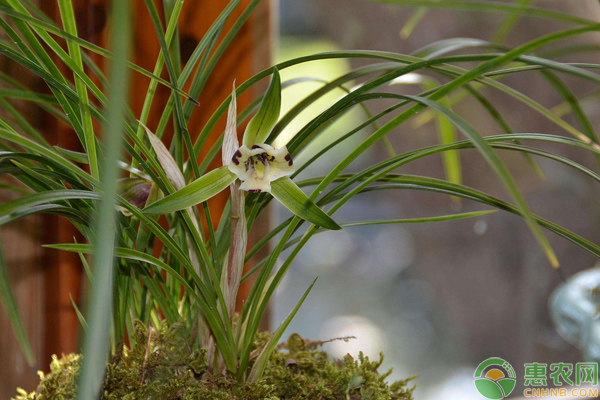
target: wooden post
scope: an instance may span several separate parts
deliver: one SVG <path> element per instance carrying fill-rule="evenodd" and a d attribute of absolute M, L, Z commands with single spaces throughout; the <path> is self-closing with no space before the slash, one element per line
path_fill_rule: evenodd
<path fill-rule="evenodd" d="M 42 256 L 40 224 L 42 218 L 38 216 L 30 216 L 3 227 L 1 232 L 2 246 L 12 288 L 32 346 L 36 360 L 42 360 L 43 356 L 45 324 L 44 295 L 44 261 Z M 4 310 L 0 308 L 0 354 L 2 354 L 2 363 L 0 363 L 0 399 L 9 399 L 16 394 L 16 387 L 35 388 L 38 380 L 37 375 L 30 369 L 20 348 Z M 16 197 L 1 193 L 0 202 L 8 201 Z"/>
<path fill-rule="evenodd" d="M 17 287 L 19 304 L 27 324 L 40 369 L 47 370 L 51 355 L 76 351 L 79 330 L 77 317 L 72 307 L 69 292 L 78 302 L 83 278 L 77 255 L 52 251 L 38 257 L 41 243 L 70 242 L 76 231 L 65 221 L 57 218 L 41 218 L 44 222 L 31 218 L 27 224 L 16 224 L 10 227 L 16 232 L 5 240 L 12 280 Z M 189 123 L 191 136 L 197 135 L 211 114 L 230 93 L 233 79 L 240 83 L 270 65 L 271 7 L 269 0 L 264 0 L 230 46 L 204 89 L 200 107 L 196 107 Z M 14 397 L 16 386 L 34 390 L 38 379 L 27 367 L 10 331 L 5 313 L 0 312 L 0 350 L 4 361 L 0 366 L 0 399 Z M 180 37 L 183 56 L 198 43 L 204 33 L 227 4 L 229 0 L 195 0 L 185 2 L 180 21 Z M 160 48 L 143 0 L 134 0 L 136 11 L 133 61 L 149 70 L 153 69 Z M 74 0 L 80 36 L 99 45 L 105 45 L 108 0 Z M 51 122 L 48 116 L 40 115 L 37 123 L 45 128 L 51 140 L 62 147 L 77 149 L 78 143 L 74 134 L 68 127 L 57 122 Z M 134 112 L 140 113 L 148 83 L 147 78 L 134 73 L 131 104 Z M 159 87 L 148 123 L 149 127 L 155 127 L 170 93 L 167 88 Z M 56 21 L 60 21 L 56 2 L 37 0 L 41 8 Z M 223 32 L 228 30 L 251 0 L 244 0 L 228 21 Z M 221 197 L 210 204 L 216 217 L 221 214 L 225 199 Z M 256 93 L 249 93 L 239 98 L 239 108 L 247 106 Z M 217 136 L 224 128 L 225 120 L 219 122 L 213 133 Z M 28 267 L 18 258 L 19 254 L 28 254 Z M 94 59 L 102 67 L 105 61 L 94 55 Z M 210 137 L 206 149 L 215 142 L 216 137 Z M 71 74 L 63 70 L 67 79 L 72 79 Z M 31 231 L 39 233 L 31 237 Z"/>

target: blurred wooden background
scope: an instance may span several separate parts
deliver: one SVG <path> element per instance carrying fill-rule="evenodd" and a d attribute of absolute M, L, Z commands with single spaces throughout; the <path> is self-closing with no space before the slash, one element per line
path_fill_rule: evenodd
<path fill-rule="evenodd" d="M 51 355 L 73 352 L 78 349 L 78 321 L 70 301 L 69 294 L 79 301 L 82 284 L 81 265 L 76 255 L 52 251 L 43 251 L 40 244 L 71 241 L 75 233 L 67 221 L 52 217 L 44 218 L 33 216 L 4 227 L 1 237 L 13 287 L 34 349 L 38 369 L 47 370 Z M 207 119 L 230 92 L 233 79 L 240 83 L 271 64 L 271 42 L 273 37 L 272 2 L 265 0 L 260 5 L 217 66 L 200 99 L 201 106 L 196 108 L 189 124 L 190 134 L 198 133 Z M 38 381 L 37 375 L 27 365 L 20 351 L 5 313 L 0 310 L 0 352 L 4 361 L 0 364 L 0 399 L 8 399 L 16 394 L 16 387 L 34 390 Z M 181 15 L 180 36 L 183 61 L 190 54 L 215 18 L 229 2 L 228 0 L 197 0 L 186 2 Z M 80 37 L 101 45 L 105 45 L 106 29 L 110 19 L 107 13 L 108 0 L 74 0 Z M 131 22 L 135 25 L 133 61 L 147 69 L 152 71 L 160 48 L 151 22 L 147 15 L 143 0 L 133 0 L 138 18 Z M 58 123 L 29 104 L 18 104 L 19 108 L 57 144 L 66 148 L 77 148 L 76 136 L 63 124 Z M 47 90 L 42 82 L 34 76 L 23 72 L 23 68 L 1 58 L 0 68 L 32 87 L 42 91 Z M 148 82 L 147 78 L 134 75 L 131 102 L 135 113 L 141 110 Z M 168 89 L 159 87 L 148 123 L 149 127 L 155 127 L 170 93 Z M 57 1 L 36 0 L 37 4 L 60 24 Z M 250 1 L 243 0 L 239 8 L 228 21 L 224 31 L 228 29 Z M 246 93 L 237 100 L 240 107 L 247 106 L 255 93 Z M 0 193 L 0 201 L 10 200 L 7 195 Z M 220 132 L 224 127 L 223 120 L 214 132 Z M 221 205 L 216 203 L 213 208 L 220 214 Z M 95 56 L 95 61 L 102 65 L 104 60 Z M 157 0 L 157 7 L 163 3 Z"/>

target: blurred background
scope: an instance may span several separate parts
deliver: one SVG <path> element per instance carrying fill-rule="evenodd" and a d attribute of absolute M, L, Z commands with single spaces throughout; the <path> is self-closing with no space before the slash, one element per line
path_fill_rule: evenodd
<path fill-rule="evenodd" d="M 492 356 L 503 357 L 515 367 L 519 384 L 523 385 L 524 362 L 581 362 L 579 351 L 564 341 L 554 330 L 549 318 L 548 297 L 562 280 L 548 263 L 522 219 L 506 213 L 496 213 L 483 217 L 451 222 L 358 227 L 325 233 L 309 242 L 295 261 L 273 304 L 272 328 L 282 321 L 314 278 L 320 278 L 288 331 L 317 340 L 356 335 L 357 340 L 332 342 L 324 347 L 337 357 L 362 350 L 372 358 L 385 353 L 384 369 L 394 367 L 393 379 L 418 375 L 416 397 L 425 400 L 481 399 L 473 384 L 473 371 L 479 363 Z M 356 0 L 281 0 L 277 62 L 315 52 L 349 49 L 372 49 L 409 54 L 431 42 L 458 37 L 492 40 L 506 16 L 464 11 L 429 10 L 407 38 L 400 33 L 416 9 L 382 5 Z M 599 239 L 598 184 L 550 160 L 536 159 L 547 179 L 541 179 L 520 155 L 503 151 L 502 155 L 535 213 L 564 226 L 597 243 Z M 484 209 L 481 205 L 466 200 L 457 202 L 444 195 L 407 190 L 359 195 L 336 213 L 336 220 L 346 222 L 371 219 L 423 217 Z M 483 90 L 517 132 L 562 134 L 560 129 L 508 97 L 487 89 Z M 507 196 L 495 176 L 475 150 L 462 151 L 463 183 L 507 200 Z M 398 153 L 438 142 L 435 122 L 416 117 L 388 136 Z M 526 73 L 502 80 L 551 109 L 563 100 L 539 75 Z M 594 257 L 556 236 L 549 237 L 559 257 L 564 278 L 595 265 Z M 326 61 L 283 71 L 283 79 L 317 76 L 331 80 L 366 61 Z M 524 18 L 511 31 L 504 43 L 514 46 L 566 26 L 546 20 Z M 502 133 L 476 100 L 465 100 L 453 108 L 485 135 Z M 593 19 L 600 16 L 600 7 L 596 1 L 545 1 L 542 6 Z M 402 168 L 399 173 L 445 178 L 441 156 L 437 155 Z M 284 90 L 285 107 L 290 107 L 323 84 L 307 81 Z M 348 132 L 365 116 L 358 108 L 326 132 L 327 141 Z M 546 147 L 593 167 L 595 159 L 573 149 Z M 380 143 L 361 161 L 368 164 L 388 155 Z M 383 90 L 409 94 L 420 93 L 421 87 L 405 84 Z M 583 82 L 566 79 L 571 88 L 580 95 L 590 91 Z M 289 130 L 291 134 L 323 109 L 316 107 Z M 598 61 L 598 57 L 588 54 L 569 56 L 568 61 Z M 368 104 L 373 114 L 383 110 L 391 103 L 374 101 Z M 585 109 L 594 124 L 600 122 L 597 107 Z M 322 164 L 302 176 L 320 176 L 327 167 Z M 338 161 L 348 152 L 339 146 L 330 162 Z M 275 220 L 289 217 L 285 210 L 278 209 Z M 586 41 L 597 41 L 598 35 L 588 35 Z M 524 393 L 518 385 L 512 397 Z M 373 130 L 366 129 L 359 141 Z M 566 121 L 577 123 L 568 115 Z"/>

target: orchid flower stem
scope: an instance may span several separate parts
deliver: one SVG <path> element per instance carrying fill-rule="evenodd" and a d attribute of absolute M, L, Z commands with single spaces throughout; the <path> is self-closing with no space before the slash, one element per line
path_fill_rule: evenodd
<path fill-rule="evenodd" d="M 230 244 L 226 266 L 221 277 L 221 287 L 224 294 L 227 310 L 231 323 L 233 324 L 237 294 L 241 281 L 246 254 L 247 240 L 247 222 L 245 214 L 245 195 L 241 188 L 241 184 L 237 179 L 229 185 L 231 194 L 230 205 L 231 203 L 230 216 Z M 237 106 L 235 82 L 233 84 L 231 101 L 229 105 L 227 123 L 222 146 L 222 161 L 224 166 L 229 166 L 233 159 L 239 152 L 239 143 L 237 131 Z"/>
<path fill-rule="evenodd" d="M 240 185 L 239 181 L 230 185 L 231 195 L 231 211 L 230 215 L 231 223 L 231 243 L 227 261 L 226 276 L 225 280 L 226 284 L 225 293 L 229 316 L 233 323 L 237 295 L 240 284 L 243 271 L 247 242 L 247 230 L 245 214 L 245 194 L 239 189 Z"/>

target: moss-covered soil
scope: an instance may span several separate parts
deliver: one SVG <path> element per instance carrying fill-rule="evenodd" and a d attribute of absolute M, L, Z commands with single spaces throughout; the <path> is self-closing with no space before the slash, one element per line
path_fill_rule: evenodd
<path fill-rule="evenodd" d="M 238 383 L 232 376 L 209 372 L 204 352 L 190 349 L 184 337 L 178 333 L 177 327 L 162 326 L 158 331 L 152 330 L 150 334 L 140 323 L 136 331 L 136 345 L 131 349 L 125 348 L 109 362 L 102 400 L 145 400 L 149 399 L 172 400 L 271 400 L 282 399 L 305 400 L 356 400 L 360 399 L 377 400 L 412 400 L 412 388 L 408 387 L 410 379 L 389 384 L 385 382 L 391 371 L 382 374 L 378 373 L 383 357 L 376 361 L 371 361 L 361 354 L 357 359 L 347 356 L 340 360 L 331 360 L 326 353 L 318 349 L 323 342 L 309 342 L 295 333 L 273 353 L 263 378 L 255 383 Z M 39 373 L 41 380 L 37 390 L 31 394 L 19 389 L 19 394 L 12 400 L 70 400 L 76 397 L 75 383 L 78 375 L 82 357 L 74 354 L 52 359 L 50 374 Z M 268 334 L 260 335 L 254 346 L 259 349 L 268 341 Z"/>

